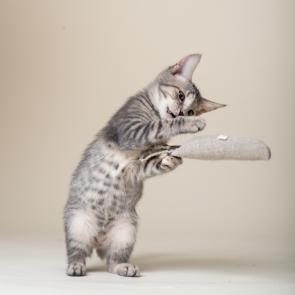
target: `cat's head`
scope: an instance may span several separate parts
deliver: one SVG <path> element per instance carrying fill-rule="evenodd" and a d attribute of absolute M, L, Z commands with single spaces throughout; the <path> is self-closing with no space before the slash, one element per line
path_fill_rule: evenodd
<path fill-rule="evenodd" d="M 201 58 L 201 54 L 193 54 L 185 57 L 175 64 L 169 67 L 160 73 L 152 85 L 152 97 L 153 103 L 160 115 L 161 119 L 172 118 L 183 115 L 195 115 L 197 116 L 203 113 L 211 111 L 225 106 L 224 104 L 220 104 L 203 98 L 198 89 L 192 81 L 192 78 L 194 71 L 199 63 Z"/>

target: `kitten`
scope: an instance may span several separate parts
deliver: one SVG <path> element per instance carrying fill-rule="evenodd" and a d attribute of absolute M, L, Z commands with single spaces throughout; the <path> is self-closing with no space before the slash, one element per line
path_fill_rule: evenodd
<path fill-rule="evenodd" d="M 64 217 L 67 253 L 68 261 L 67 274 L 71 276 L 81 276 L 86 274 L 86 257 L 91 255 L 94 248 L 101 258 L 106 258 L 107 267 L 109 272 L 124 276 L 140 276 L 139 267 L 128 262 L 135 243 L 138 219 L 135 207 L 141 197 L 143 188 L 143 181 L 147 178 L 171 171 L 182 163 L 182 158 L 169 156 L 169 147 L 165 143 L 173 136 L 185 133 L 195 133 L 205 128 L 205 121 L 197 116 L 202 113 L 225 106 L 202 98 L 198 89 L 192 82 L 192 75 L 201 58 L 200 54 L 193 54 L 182 59 L 174 65 L 169 67 L 159 74 L 154 81 L 143 90 L 130 98 L 114 115 L 107 124 L 97 135 L 95 139 L 88 147 L 84 153 L 81 161 L 74 173 L 71 181 L 69 197 L 64 210 Z M 168 150 L 163 153 L 154 153 L 156 150 Z M 153 153 L 151 157 L 144 157 Z"/>

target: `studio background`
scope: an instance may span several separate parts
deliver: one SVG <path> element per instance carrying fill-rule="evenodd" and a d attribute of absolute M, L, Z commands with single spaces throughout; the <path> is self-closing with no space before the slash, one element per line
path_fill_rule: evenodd
<path fill-rule="evenodd" d="M 295 66 L 294 1 L 235 1 L 231 0 L 217 1 L 144 1 L 140 0 L 108 1 L 33 1 L 1 0 L 0 19 L 0 131 L 1 136 L 0 169 L 0 239 L 7 240 L 21 237 L 57 240 L 63 248 L 63 233 L 62 212 L 67 197 L 70 178 L 86 146 L 127 98 L 146 85 L 163 69 L 189 53 L 203 53 L 202 59 L 193 78 L 205 97 L 227 104 L 226 108 L 203 115 L 208 124 L 202 134 L 220 134 L 248 136 L 264 140 L 272 148 L 272 159 L 268 162 L 221 161 L 217 162 L 185 160 L 183 165 L 173 172 L 146 182 L 143 198 L 138 205 L 140 220 L 139 234 L 135 252 L 151 247 L 160 251 L 180 249 L 184 252 L 191 248 L 197 252 L 204 246 L 212 254 L 221 250 L 230 255 L 246 255 L 250 250 L 256 253 L 272 253 L 273 257 L 294 258 L 295 231 L 294 226 L 295 191 L 294 186 L 295 159 L 294 152 Z M 177 137 L 173 142 L 181 142 L 189 137 Z"/>

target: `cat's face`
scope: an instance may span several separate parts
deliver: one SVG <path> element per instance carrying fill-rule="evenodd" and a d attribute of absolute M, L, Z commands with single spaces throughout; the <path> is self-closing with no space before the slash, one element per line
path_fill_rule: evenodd
<path fill-rule="evenodd" d="M 202 113 L 211 111 L 226 105 L 213 102 L 203 98 L 198 89 L 192 82 L 192 75 L 202 56 L 198 54 L 193 54 L 181 59 L 179 62 L 165 70 L 157 77 L 155 85 L 156 85 L 156 91 L 154 100 L 154 104 L 158 111 L 162 119 L 174 118 L 178 116 L 189 115 L 199 115 Z"/>

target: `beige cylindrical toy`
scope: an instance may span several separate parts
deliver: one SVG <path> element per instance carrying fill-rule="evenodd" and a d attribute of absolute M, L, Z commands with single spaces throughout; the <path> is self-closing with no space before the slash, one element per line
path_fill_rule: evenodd
<path fill-rule="evenodd" d="M 198 136 L 185 143 L 171 152 L 171 155 L 176 156 L 187 158 L 203 160 L 253 160 L 251 161 L 260 160 L 269 160 L 271 156 L 271 150 L 263 141 L 255 139 L 244 137 L 237 137 L 222 135 L 210 135 L 208 136 Z"/>

